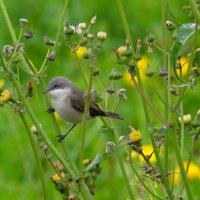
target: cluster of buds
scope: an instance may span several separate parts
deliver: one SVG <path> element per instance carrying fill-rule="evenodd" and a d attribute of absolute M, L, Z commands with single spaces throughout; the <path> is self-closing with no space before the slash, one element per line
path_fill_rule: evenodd
<path fill-rule="evenodd" d="M 91 20 L 89 25 L 88 25 L 84 22 L 78 24 L 77 26 L 71 25 L 67 23 L 65 27 L 64 28 L 64 34 L 65 34 L 67 38 L 66 42 L 67 44 L 70 48 L 73 54 L 75 53 L 76 57 L 78 58 L 89 59 L 95 57 L 96 53 L 102 50 L 103 44 L 107 36 L 106 32 L 100 31 L 96 34 L 93 33 L 93 27 L 96 22 L 96 16 L 94 16 Z M 99 70 L 94 71 L 94 75 L 98 75 L 99 74 Z"/>

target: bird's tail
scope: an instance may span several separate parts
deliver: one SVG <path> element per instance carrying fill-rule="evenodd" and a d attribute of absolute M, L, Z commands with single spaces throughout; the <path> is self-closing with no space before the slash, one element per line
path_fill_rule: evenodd
<path fill-rule="evenodd" d="M 120 117 L 119 114 L 111 112 L 104 111 L 105 116 L 104 114 L 103 116 L 117 119 L 123 120 L 124 119 Z"/>

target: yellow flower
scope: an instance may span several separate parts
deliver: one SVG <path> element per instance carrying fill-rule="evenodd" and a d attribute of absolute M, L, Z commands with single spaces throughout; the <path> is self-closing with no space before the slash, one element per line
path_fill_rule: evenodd
<path fill-rule="evenodd" d="M 189 180 L 200 179 L 200 169 L 194 162 L 190 162 L 189 169 L 187 175 L 187 177 Z M 174 173 L 175 171 L 175 173 L 170 175 L 169 178 L 172 183 L 173 177 L 174 175 L 174 183 L 175 185 L 178 184 L 179 177 L 180 171 L 179 167 L 177 166 L 175 169 Z M 187 161 L 184 161 L 184 167 L 186 170 L 187 165 Z"/>
<path fill-rule="evenodd" d="M 0 102 L 7 102 L 11 97 L 10 92 L 6 89 L 2 91 L 0 95 Z"/>
<path fill-rule="evenodd" d="M 153 153 L 151 152 L 153 152 L 153 148 L 152 145 L 148 144 L 144 145 L 142 147 L 142 151 L 146 157 L 147 156 L 148 156 L 152 154 L 150 159 L 148 160 L 152 163 L 155 163 L 156 161 L 155 153 L 151 154 Z M 145 162 L 144 158 L 140 155 L 139 156 L 139 160 L 144 163 L 145 163 Z"/>
<path fill-rule="evenodd" d="M 52 177 L 52 180 L 57 182 L 61 180 L 61 178 L 58 174 L 54 174 Z"/>
<path fill-rule="evenodd" d="M 142 136 L 139 130 L 137 131 L 133 129 L 129 136 L 132 141 L 135 142 L 140 141 L 142 138 Z"/>
<path fill-rule="evenodd" d="M 0 88 L 3 88 L 5 84 L 5 80 L 4 79 L 0 79 Z"/>
<path fill-rule="evenodd" d="M 86 165 L 90 164 L 91 161 L 89 159 L 85 159 L 82 161 L 83 165 L 88 166 Z"/>
<path fill-rule="evenodd" d="M 54 112 L 55 119 L 58 120 L 56 121 L 62 120 L 62 119 L 57 112 Z"/>
<path fill-rule="evenodd" d="M 141 79 L 142 80 L 144 80 L 146 76 L 145 73 L 146 75 L 147 66 L 149 62 L 147 58 L 146 57 L 142 57 L 142 59 L 137 62 L 139 63 L 137 63 Z M 129 73 L 129 72 L 126 71 L 124 74 L 124 78 L 123 76 L 125 82 L 130 86 L 134 86 L 133 81 L 132 83 L 131 77 Z M 135 76 L 135 78 L 137 82 L 137 78 Z"/>
<path fill-rule="evenodd" d="M 185 56 L 181 57 L 177 62 L 178 66 L 179 66 L 176 70 L 177 75 L 180 76 L 185 76 L 187 73 L 189 65 L 189 59 Z"/>
<path fill-rule="evenodd" d="M 75 52 L 73 52 L 73 55 L 75 55 L 79 58 L 81 58 L 85 55 L 88 54 L 88 49 L 87 48 L 82 46 L 78 46 Z"/>

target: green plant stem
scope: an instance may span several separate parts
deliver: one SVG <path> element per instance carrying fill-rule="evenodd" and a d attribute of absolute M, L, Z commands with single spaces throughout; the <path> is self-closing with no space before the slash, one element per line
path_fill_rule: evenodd
<path fill-rule="evenodd" d="M 187 160 L 186 172 L 188 175 L 189 167 L 191 162 L 194 149 L 194 141 L 192 141 L 191 150 L 188 161 Z M 179 189 L 178 187 L 178 190 L 176 191 L 178 191 L 176 196 L 178 199 L 178 196 L 182 195 L 184 189 L 184 185 L 182 181 Z"/>
<path fill-rule="evenodd" d="M 145 105 L 145 110 L 147 110 L 145 102 L 148 104 L 154 114 L 161 123 L 165 122 L 164 121 L 161 116 L 160 114 L 154 107 L 151 103 L 150 101 L 145 95 L 143 91 L 137 83 L 133 74 L 134 73 L 130 73 L 132 82 L 133 82 L 136 88 L 142 97 L 142 99 L 146 100 L 145 101 L 143 105 Z M 147 122 L 150 122 L 149 117 L 146 117 L 148 120 Z M 149 116 L 147 111 L 145 112 L 146 114 L 146 116 Z"/>
<path fill-rule="evenodd" d="M 175 128 L 173 128 L 174 130 L 172 132 L 172 139 L 175 151 L 176 157 L 179 167 L 181 175 L 186 191 L 188 198 L 188 199 L 192 200 L 194 199 L 190 189 L 189 184 L 187 178 L 186 172 L 184 168 L 182 157 L 181 155 L 179 146 L 178 141 L 176 136 L 176 132 Z"/>
<path fill-rule="evenodd" d="M 44 199 L 47 200 L 48 200 L 47 192 L 46 187 L 45 181 L 44 174 L 41 162 L 39 156 L 36 145 L 33 138 L 33 133 L 31 133 L 30 128 L 28 125 L 27 121 L 24 116 L 20 111 L 19 114 L 25 127 L 28 134 L 28 136 L 30 141 L 34 156 L 37 167 L 39 174 L 40 179 L 43 192 L 44 196 Z"/>
<path fill-rule="evenodd" d="M 61 18 L 58 28 L 56 35 L 55 44 L 53 48 L 53 51 L 55 51 L 58 45 L 58 41 L 60 34 L 61 33 L 64 22 L 65 13 L 68 5 L 69 0 L 65 0 L 62 13 L 61 14 Z"/>
<path fill-rule="evenodd" d="M 199 11 L 196 5 L 194 0 L 188 0 L 188 1 L 195 16 L 198 22 L 199 24 L 200 22 L 200 16 Z"/>
<path fill-rule="evenodd" d="M 115 0 L 119 10 L 120 16 L 122 21 L 123 27 L 125 31 L 126 36 L 127 36 L 130 43 L 133 49 L 133 44 L 131 35 L 127 21 L 124 10 L 121 0 Z"/>
<path fill-rule="evenodd" d="M 123 176 L 125 180 L 125 183 L 127 187 L 130 197 L 131 200 L 135 200 L 134 193 L 133 195 L 132 188 L 130 186 L 127 174 L 124 166 L 122 160 L 121 156 L 119 154 L 118 159 L 119 165 Z"/>
<path fill-rule="evenodd" d="M 166 80 L 164 80 L 164 88 L 163 92 L 164 96 L 164 102 L 165 100 L 166 104 L 164 104 L 164 118 L 165 124 L 169 123 L 170 119 L 169 120 L 170 116 L 168 104 L 170 106 L 171 102 L 170 104 L 170 74 L 171 76 L 170 69 L 169 54 L 165 52 L 167 48 L 166 38 L 167 40 L 166 33 L 166 27 L 165 22 L 166 24 L 167 5 L 167 1 L 166 0 L 162 0 L 160 1 L 161 9 L 161 18 L 162 36 L 162 65 L 164 66 L 168 66 L 168 79 Z M 168 152 L 169 136 L 169 132 L 166 132 L 165 137 L 164 146 L 165 144 L 164 153 L 164 170 L 167 175 L 168 171 Z M 157 48 L 159 47 L 157 46 L 156 46 Z"/>
<path fill-rule="evenodd" d="M 87 122 L 89 114 L 89 110 L 91 95 L 92 82 L 93 74 L 93 66 L 91 66 L 89 72 L 89 77 L 88 90 L 87 95 L 85 101 L 85 105 L 83 117 L 83 127 L 82 136 L 80 152 L 79 168 L 81 167 L 83 159 L 84 159 L 85 144 L 86 138 L 86 134 Z"/>
<path fill-rule="evenodd" d="M 17 38 L 15 34 L 15 32 L 11 23 L 9 16 L 7 12 L 7 9 L 6 8 L 3 0 L 0 0 L 0 6 L 5 20 L 10 33 L 13 41 L 15 44 L 17 42 Z"/>
<path fill-rule="evenodd" d="M 183 113 L 183 106 L 181 102 L 180 106 L 180 110 L 181 124 L 181 136 L 180 151 L 182 158 L 184 154 L 184 128 Z"/>
<path fill-rule="evenodd" d="M 56 158 L 62 163 L 64 168 L 69 175 L 74 179 L 76 179 L 77 178 L 75 172 L 71 169 L 69 165 L 64 159 L 62 156 L 53 145 L 49 139 L 46 135 L 42 127 L 41 127 L 39 122 L 33 112 L 24 95 L 22 90 L 15 77 L 15 74 L 11 71 L 8 72 L 8 73 L 17 91 L 20 98 L 24 105 L 29 116 L 44 140 L 51 151 Z M 84 183 L 81 183 L 80 186 L 81 191 L 84 198 L 89 199 L 87 200 L 92 199 L 91 195 L 86 186 Z"/>

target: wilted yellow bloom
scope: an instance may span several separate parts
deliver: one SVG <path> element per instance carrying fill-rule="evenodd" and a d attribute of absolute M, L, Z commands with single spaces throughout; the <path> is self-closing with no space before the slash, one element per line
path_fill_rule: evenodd
<path fill-rule="evenodd" d="M 148 160 L 152 163 L 156 162 L 156 160 L 155 153 L 152 154 L 152 153 L 153 152 L 153 148 L 152 145 L 148 144 L 142 146 L 142 151 L 146 157 L 147 156 L 152 155 L 151 158 Z M 141 162 L 145 162 L 144 158 L 140 155 L 139 154 L 139 159 Z"/>
<path fill-rule="evenodd" d="M 187 73 L 189 65 L 189 59 L 185 56 L 181 57 L 177 62 L 177 63 L 179 66 L 176 70 L 177 75 L 180 76 L 185 76 Z"/>
<path fill-rule="evenodd" d="M 127 50 L 127 46 L 120 46 L 117 50 L 120 56 L 121 54 L 121 56 L 125 55 L 125 54 Z"/>
<path fill-rule="evenodd" d="M 7 102 L 11 97 L 10 92 L 6 89 L 2 91 L 0 95 L 0 102 Z"/>
<path fill-rule="evenodd" d="M 3 88 L 5 84 L 5 80 L 4 79 L 0 79 L 0 88 Z"/>
<path fill-rule="evenodd" d="M 82 58 L 84 54 L 85 56 L 88 52 L 88 49 L 87 48 L 82 46 L 78 46 L 76 50 L 73 54 L 73 55 L 77 54 L 75 55 L 79 58 Z"/>
<path fill-rule="evenodd" d="M 87 166 L 91 161 L 89 159 L 85 159 L 82 161 L 83 165 Z"/>
<path fill-rule="evenodd" d="M 132 131 L 129 136 L 132 141 L 135 142 L 140 141 L 142 138 L 142 136 L 139 130 L 135 131 L 137 130 L 132 130 Z"/>
<path fill-rule="evenodd" d="M 189 180 L 200 179 L 200 170 L 199 166 L 194 163 L 195 162 L 190 162 L 189 168 L 188 172 L 187 177 Z M 174 183 L 175 185 L 178 184 L 179 177 L 180 171 L 179 167 L 177 166 L 175 169 L 174 174 L 171 174 L 169 177 L 169 178 L 172 183 L 173 179 L 173 175 L 174 177 Z M 187 161 L 184 161 L 184 167 L 186 170 L 187 165 Z"/>
<path fill-rule="evenodd" d="M 142 80 L 144 80 L 146 78 L 146 74 L 147 66 L 149 62 L 147 58 L 146 57 L 142 57 L 142 59 L 137 62 L 139 63 L 137 63 L 141 79 Z M 133 81 L 132 83 L 131 77 L 128 71 L 125 72 L 123 77 L 125 82 L 130 86 L 134 86 Z M 137 78 L 135 76 L 135 78 L 137 82 Z"/>
<path fill-rule="evenodd" d="M 62 119 L 61 118 L 57 112 L 54 112 L 55 119 L 58 121 Z"/>

